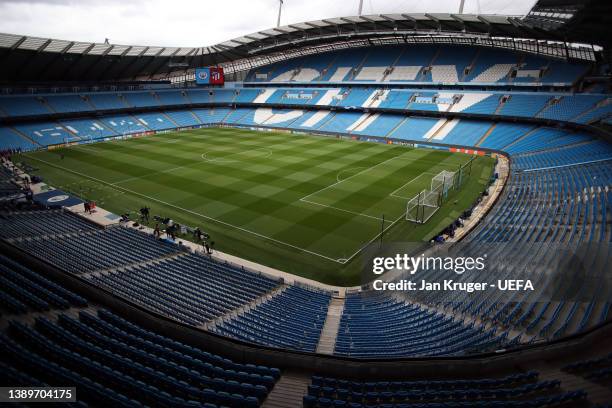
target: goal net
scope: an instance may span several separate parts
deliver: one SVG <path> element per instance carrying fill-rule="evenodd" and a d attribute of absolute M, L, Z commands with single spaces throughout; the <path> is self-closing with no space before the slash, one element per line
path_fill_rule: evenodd
<path fill-rule="evenodd" d="M 443 170 L 432 178 L 431 183 L 430 190 L 439 192 L 443 198 L 446 198 L 450 189 L 454 187 L 455 183 L 455 177 L 456 173 L 454 172 Z"/>
<path fill-rule="evenodd" d="M 407 204 L 406 213 L 406 220 L 418 223 L 426 223 L 435 213 L 439 209 L 443 202 L 447 199 L 449 192 L 460 189 L 466 176 L 471 173 L 471 161 L 459 167 L 457 171 L 452 171 L 444 170 L 435 175 L 431 180 L 429 189 L 425 189 L 409 200 Z"/>
<path fill-rule="evenodd" d="M 410 200 L 407 205 L 406 216 L 407 220 L 417 223 L 426 223 L 435 213 L 439 209 L 441 196 L 439 192 L 428 190 L 423 190 Z"/>
<path fill-rule="evenodd" d="M 65 138 L 64 136 L 64 144 L 68 145 L 72 143 L 78 142 L 82 140 L 81 138 L 76 136 L 70 137 L 66 136 Z"/>

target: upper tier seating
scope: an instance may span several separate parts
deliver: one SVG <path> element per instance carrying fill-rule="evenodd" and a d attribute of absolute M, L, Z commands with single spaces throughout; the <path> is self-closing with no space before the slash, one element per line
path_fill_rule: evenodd
<path fill-rule="evenodd" d="M 53 111 L 60 113 L 72 112 L 89 111 L 93 111 L 94 107 L 90 104 L 85 101 L 80 95 L 70 94 L 66 94 L 64 95 L 50 95 L 45 97 L 46 102 L 50 106 Z"/>
<path fill-rule="evenodd" d="M 509 83 L 572 84 L 588 71 L 589 65 L 579 63 L 569 63 L 538 58 L 506 50 L 460 46 L 413 44 L 409 46 L 387 46 L 358 48 L 338 51 L 306 57 L 301 57 L 253 69 L 246 77 L 247 82 L 329 82 L 388 82 L 475 83 Z"/>
<path fill-rule="evenodd" d="M 53 112 L 42 100 L 42 99 L 30 96 L 0 96 L 0 116 L 31 116 L 49 114 Z"/>

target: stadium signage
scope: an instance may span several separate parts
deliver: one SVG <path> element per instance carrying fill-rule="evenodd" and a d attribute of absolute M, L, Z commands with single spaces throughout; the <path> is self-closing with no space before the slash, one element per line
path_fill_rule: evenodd
<path fill-rule="evenodd" d="M 195 72 L 195 76 L 196 84 L 201 85 L 224 85 L 224 73 L 223 68 L 219 67 L 205 67 L 203 68 L 196 68 Z"/>

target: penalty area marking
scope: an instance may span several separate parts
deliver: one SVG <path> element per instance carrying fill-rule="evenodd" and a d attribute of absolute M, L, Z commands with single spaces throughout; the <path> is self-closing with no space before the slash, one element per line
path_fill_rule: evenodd
<path fill-rule="evenodd" d="M 336 178 L 337 182 L 340 182 L 345 180 L 340 177 L 341 174 L 354 170 L 360 169 L 361 172 L 363 168 L 364 169 L 366 169 L 368 167 L 362 166 L 358 167 L 353 167 L 341 170 L 337 173 Z M 349 177 L 351 177 L 350 175 Z"/>
<path fill-rule="evenodd" d="M 264 159 L 269 158 L 272 154 L 271 149 L 267 148 L 257 148 L 255 149 L 247 150 L 230 154 L 226 156 L 222 157 L 212 158 L 208 157 L 211 153 L 220 152 L 222 151 L 209 151 L 202 153 L 201 158 L 206 161 L 212 163 L 219 163 L 221 164 L 226 163 L 230 163 L 241 162 L 245 159 L 235 159 L 227 158 L 233 156 L 240 155 L 244 155 L 253 152 L 263 151 L 265 153 L 262 155 L 257 155 L 253 158 Z"/>
<path fill-rule="evenodd" d="M 378 220 L 379 221 L 384 221 L 385 223 L 389 223 L 392 221 L 386 220 L 382 220 L 384 219 L 378 217 L 356 212 L 353 211 L 340 208 L 329 205 L 319 203 L 302 198 L 299 201 L 332 209 L 352 214 L 358 216 L 360 216 Z"/>
<path fill-rule="evenodd" d="M 428 172 L 423 172 L 398 188 L 388 195 L 390 196 L 402 199 L 409 200 L 413 198 L 414 198 L 414 196 L 410 197 L 406 197 L 399 195 L 395 194 L 406 186 L 410 184 L 421 177 L 425 175 L 435 176 L 437 174 Z"/>
<path fill-rule="evenodd" d="M 344 182 L 350 179 L 400 157 L 409 152 L 403 152 L 403 153 L 385 160 L 372 166 L 368 167 L 363 166 L 344 169 L 339 171 L 336 176 L 336 182 L 331 184 L 305 196 L 299 199 L 300 201 L 344 212 L 353 214 L 359 216 L 375 219 L 379 221 L 384 221 L 385 224 L 392 224 L 390 226 L 398 221 L 383 220 L 382 218 L 348 210 L 333 206 L 319 203 L 308 199 L 308 198 L 321 192 Z M 338 178 L 342 172 L 357 169 L 363 169 L 351 175 L 343 179 Z M 400 190 L 403 186 L 396 190 L 396 191 Z M 419 174 L 415 179 L 421 176 Z M 362 247 L 358 252 L 359 252 L 364 248 Z M 402 212 L 401 218 L 404 214 Z M 391 195 L 396 192 L 394 191 Z"/>

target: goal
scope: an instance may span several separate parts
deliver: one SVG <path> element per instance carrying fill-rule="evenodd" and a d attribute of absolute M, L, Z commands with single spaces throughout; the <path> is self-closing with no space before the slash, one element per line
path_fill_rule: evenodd
<path fill-rule="evenodd" d="M 431 179 L 431 183 L 430 190 L 435 191 L 440 193 L 444 199 L 446 198 L 450 189 L 454 187 L 455 183 L 455 178 L 456 172 L 446 171 L 448 170 L 443 170 Z"/>
<path fill-rule="evenodd" d="M 406 213 L 406 220 L 418 223 L 426 223 L 435 213 L 439 209 L 440 205 L 441 196 L 439 192 L 425 189 L 408 201 Z"/>
<path fill-rule="evenodd" d="M 443 202 L 447 199 L 449 192 L 459 190 L 467 176 L 471 175 L 471 169 L 473 158 L 465 164 L 462 165 L 455 171 L 442 170 L 432 178 L 429 189 L 425 189 L 409 200 L 407 204 L 406 213 L 406 220 L 421 224 L 427 222 L 435 213 L 439 209 Z"/>

